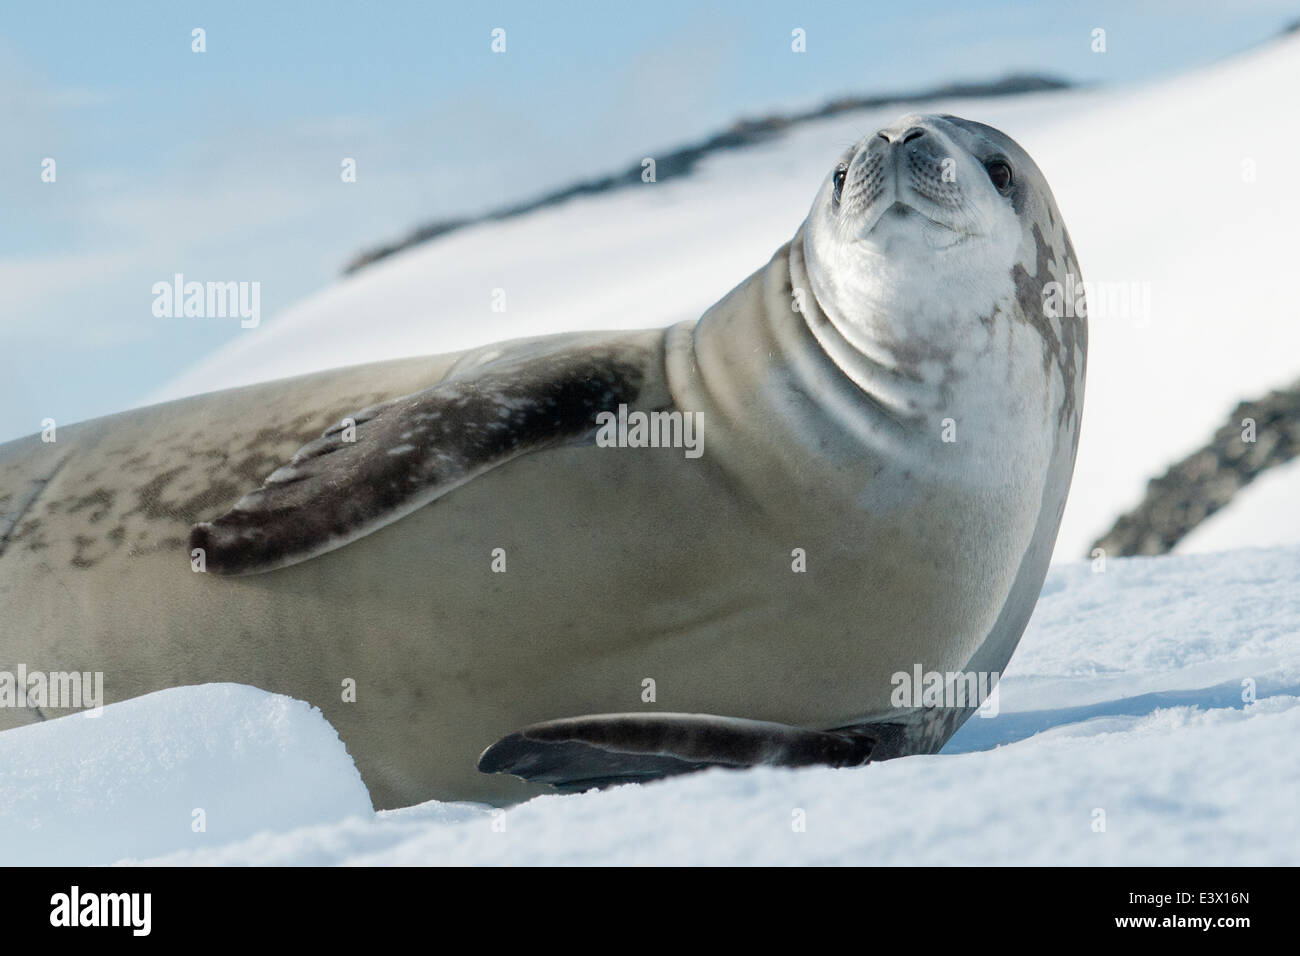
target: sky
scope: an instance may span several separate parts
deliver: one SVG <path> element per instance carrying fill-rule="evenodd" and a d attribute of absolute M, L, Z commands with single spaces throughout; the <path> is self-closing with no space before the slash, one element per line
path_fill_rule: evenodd
<path fill-rule="evenodd" d="M 72 2 L 29 4 L 0 0 L 0 442 L 38 430 L 46 417 L 64 423 L 127 408 L 235 336 L 258 334 L 234 319 L 155 316 L 153 285 L 180 273 L 190 280 L 259 283 L 261 327 L 274 322 L 277 310 L 332 283 L 351 255 L 442 216 L 484 211 L 582 178 L 625 168 L 646 155 L 706 136 L 745 116 L 816 106 L 835 96 L 921 88 L 953 80 L 991 80 L 1013 72 L 1047 72 L 1082 83 L 1128 84 L 1173 74 L 1246 50 L 1300 17 L 1300 2 L 1129 2 L 700 3 L 672 0 L 643 5 L 580 3 L 300 3 Z M 356 160 L 356 182 L 344 183 L 339 172 L 344 158 Z M 806 53 L 791 51 L 791 30 L 806 31 Z M 505 29 L 505 52 L 490 49 L 495 28 Z M 1096 28 L 1106 30 L 1106 52 L 1091 50 Z M 205 30 L 205 52 L 192 51 L 194 28 Z M 55 181 L 41 181 L 46 159 L 54 159 Z"/>

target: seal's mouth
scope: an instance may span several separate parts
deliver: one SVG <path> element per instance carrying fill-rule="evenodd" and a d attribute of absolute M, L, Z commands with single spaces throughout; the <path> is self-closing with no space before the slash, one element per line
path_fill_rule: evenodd
<path fill-rule="evenodd" d="M 949 219 L 941 218 L 926 210 L 922 204 L 916 204 L 901 198 L 895 198 L 892 202 L 880 204 L 881 208 L 867 218 L 859 229 L 857 237 L 859 241 L 874 243 L 909 235 L 917 236 L 930 246 L 937 249 L 946 249 L 967 241 L 980 235 L 963 224 L 958 224 Z"/>

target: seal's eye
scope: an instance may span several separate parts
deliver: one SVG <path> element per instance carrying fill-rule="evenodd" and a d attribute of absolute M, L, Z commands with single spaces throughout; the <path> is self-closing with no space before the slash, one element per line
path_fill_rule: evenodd
<path fill-rule="evenodd" d="M 834 199 L 838 202 L 841 196 L 842 190 L 846 180 L 848 167 L 847 164 L 841 163 L 836 169 L 833 176 L 833 191 Z"/>
<path fill-rule="evenodd" d="M 1013 180 L 1012 170 L 1009 164 L 1003 160 L 994 160 L 986 164 L 986 170 L 994 186 L 1001 192 L 1005 192 L 1010 186 Z"/>

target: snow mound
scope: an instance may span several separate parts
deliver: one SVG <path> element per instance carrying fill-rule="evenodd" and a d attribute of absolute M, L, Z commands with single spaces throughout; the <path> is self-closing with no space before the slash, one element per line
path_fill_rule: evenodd
<path fill-rule="evenodd" d="M 0 865 L 88 865 L 232 843 L 264 830 L 281 830 L 373 812 L 368 794 L 339 737 L 319 711 L 299 701 L 234 684 L 213 684 L 169 689 L 104 707 L 99 717 L 76 714 L 0 733 Z"/>

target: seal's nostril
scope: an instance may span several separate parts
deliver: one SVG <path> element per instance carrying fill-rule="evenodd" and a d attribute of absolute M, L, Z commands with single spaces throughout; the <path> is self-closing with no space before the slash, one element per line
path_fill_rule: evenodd
<path fill-rule="evenodd" d="M 896 132 L 884 130 L 878 132 L 877 135 L 888 143 L 895 144 L 904 144 L 923 136 L 925 132 L 924 128 L 917 126 L 913 126 L 908 128 L 900 134 Z"/>

